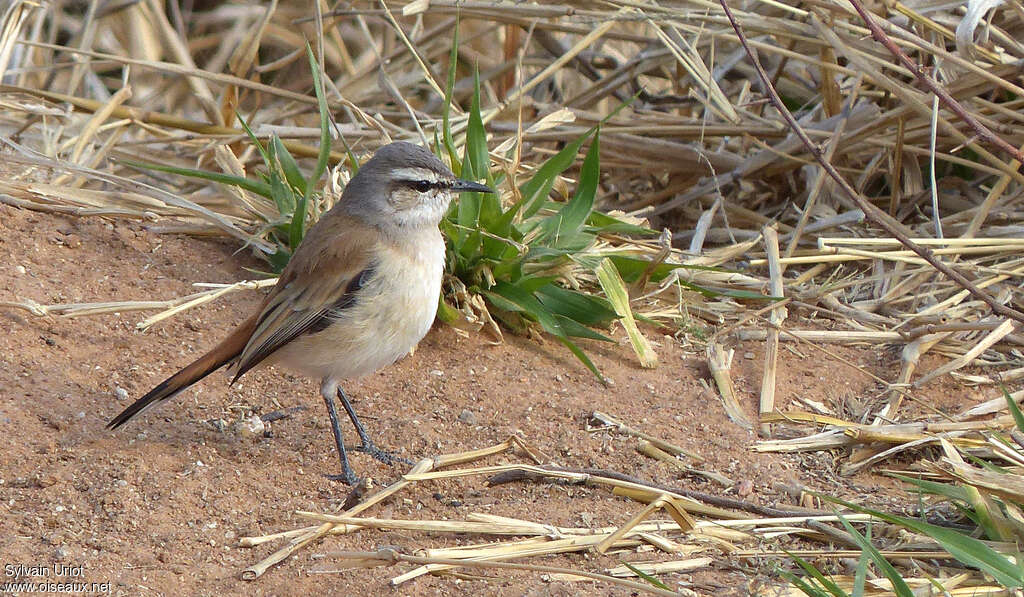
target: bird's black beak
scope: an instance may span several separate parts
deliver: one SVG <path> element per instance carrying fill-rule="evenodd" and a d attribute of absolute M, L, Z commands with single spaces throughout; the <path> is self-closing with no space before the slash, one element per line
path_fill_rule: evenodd
<path fill-rule="evenodd" d="M 472 192 L 489 193 L 494 194 L 496 191 L 485 185 L 461 179 L 456 179 L 450 189 L 455 192 Z"/>

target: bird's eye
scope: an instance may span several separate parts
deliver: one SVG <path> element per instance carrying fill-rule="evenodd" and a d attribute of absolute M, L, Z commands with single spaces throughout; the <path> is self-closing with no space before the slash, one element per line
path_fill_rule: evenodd
<path fill-rule="evenodd" d="M 433 187 L 432 183 L 424 180 L 410 182 L 412 183 L 410 185 L 416 192 L 424 193 L 432 189 Z"/>

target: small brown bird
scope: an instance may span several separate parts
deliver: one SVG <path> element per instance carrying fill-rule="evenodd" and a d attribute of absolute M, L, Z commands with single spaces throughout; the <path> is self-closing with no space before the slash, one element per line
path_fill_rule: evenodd
<path fill-rule="evenodd" d="M 256 365 L 273 363 L 322 380 L 321 393 L 326 404 L 343 470 L 336 478 L 352 485 L 357 479 L 348 462 L 334 401 L 337 394 L 361 438 L 361 450 L 386 463 L 393 457 L 372 444 L 339 382 L 365 375 L 391 364 L 411 351 L 430 328 L 437 312 L 446 248 L 438 226 L 453 197 L 461 192 L 494 193 L 488 186 L 459 179 L 430 151 L 410 143 L 396 142 L 380 148 L 349 182 L 339 202 L 311 228 L 258 311 L 214 348 L 154 388 L 107 424 L 114 430 L 152 406 L 168 400 L 227 363 L 234 368 L 233 382 Z"/>

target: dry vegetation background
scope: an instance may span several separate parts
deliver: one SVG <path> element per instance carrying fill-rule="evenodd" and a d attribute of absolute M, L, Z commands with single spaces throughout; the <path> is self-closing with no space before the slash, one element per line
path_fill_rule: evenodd
<path fill-rule="evenodd" d="M 756 449 L 788 451 L 847 448 L 846 470 L 860 470 L 905 451 L 942 443 L 943 451 L 914 452 L 930 463 L 916 471 L 933 479 L 975 479 L 984 472 L 957 457 L 959 448 L 1016 469 L 1024 460 L 997 448 L 983 432 L 1011 426 L 997 383 L 1014 390 L 1024 376 L 1020 309 L 1024 303 L 1024 177 L 1017 148 L 1024 146 L 1024 9 L 1019 1 L 963 3 L 871 0 L 729 1 L 729 7 L 768 79 L 761 79 L 721 3 L 700 0 L 549 3 L 467 1 L 361 2 L 316 5 L 308 2 L 75 2 L 14 0 L 7 5 L 0 37 L 0 120 L 3 163 L 0 203 L 39 211 L 137 220 L 160 232 L 226 236 L 250 243 L 273 205 L 239 189 L 124 167 L 124 157 L 242 175 L 262 164 L 234 115 L 240 112 L 261 139 L 276 132 L 296 156 L 314 157 L 320 132 L 305 43 L 321 58 L 336 139 L 328 189 L 342 188 L 347 176 L 344 142 L 360 157 L 391 139 L 433 142 L 441 133 L 449 54 L 456 23 L 461 32 L 451 117 L 457 145 L 464 138 L 475 65 L 481 81 L 481 112 L 490 138 L 492 165 L 522 183 L 543 160 L 602 120 L 600 209 L 668 231 L 658 240 L 603 236 L 600 244 L 672 262 L 723 267 L 718 271 L 684 270 L 659 285 L 633 287 L 633 310 L 672 325 L 682 343 L 706 355 L 727 409 L 730 405 L 730 339 L 763 340 L 767 347 L 760 422 L 749 422 L 737 407 L 729 411 L 738 423 L 784 436 L 759 443 Z M 899 353 L 899 372 L 871 402 L 841 413 L 835 405 L 809 403 L 779 415 L 773 407 L 775 360 L 780 342 L 829 360 L 834 344 L 852 344 Z M 954 413 L 904 409 L 920 388 L 952 375 L 958 387 L 981 386 L 993 401 Z M 133 306 L 37 305 L 5 296 L 6 304 L 38 314 L 81 314 Z M 908 236 L 984 293 L 969 292 L 894 238 Z M 692 292 L 680 280 L 719 290 L 751 290 L 786 299 L 774 304 Z M 577 549 L 614 546 L 634 528 L 590 536 Z M 810 152 L 769 96 L 774 89 L 815 149 Z M 655 501 L 636 521 L 665 508 L 684 529 L 692 520 L 668 501 Z M 925 353 L 941 357 L 929 371 L 918 369 Z M 569 196 L 575 184 L 570 175 L 554 191 Z M 823 163 L 843 178 L 854 195 L 835 183 Z M 665 530 L 664 552 L 682 536 Z M 515 199 L 511 184 L 501 189 L 505 201 Z M 862 16 L 873 18 L 875 38 Z"/>

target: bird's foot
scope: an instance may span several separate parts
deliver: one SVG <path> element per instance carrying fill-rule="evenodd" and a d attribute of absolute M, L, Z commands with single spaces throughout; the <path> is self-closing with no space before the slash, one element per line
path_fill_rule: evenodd
<path fill-rule="evenodd" d="M 352 486 L 356 486 L 360 483 L 360 479 L 350 470 L 345 470 L 340 474 L 328 474 L 323 476 L 331 481 L 340 482 L 346 485 Z"/>
<path fill-rule="evenodd" d="M 371 442 L 357 447 L 353 450 L 364 453 L 385 464 L 392 465 L 399 463 L 410 465 L 415 464 L 410 460 L 381 449 Z"/>

